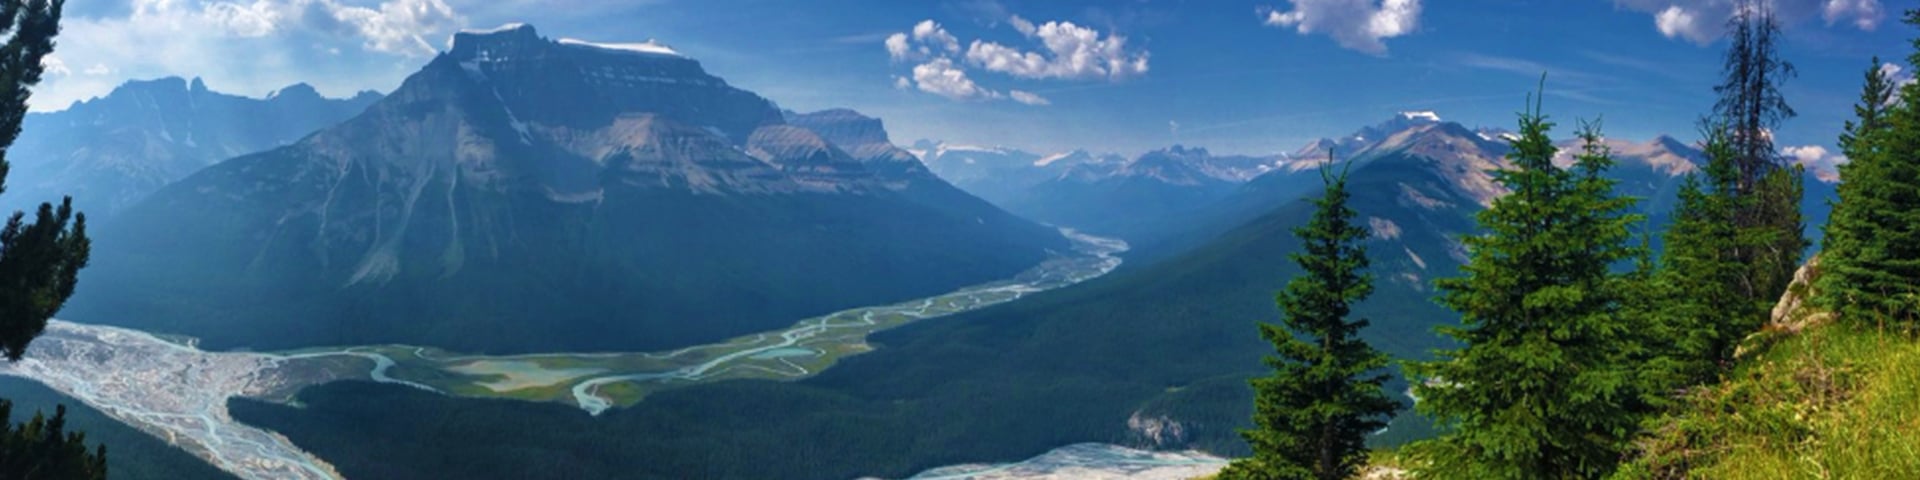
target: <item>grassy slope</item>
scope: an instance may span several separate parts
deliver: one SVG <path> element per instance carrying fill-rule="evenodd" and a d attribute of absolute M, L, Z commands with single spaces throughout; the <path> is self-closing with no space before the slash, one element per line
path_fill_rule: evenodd
<path fill-rule="evenodd" d="M 1869 328 L 1829 323 L 1777 339 L 1741 361 L 1727 381 L 1695 393 L 1678 412 L 1656 422 L 1655 433 L 1642 443 L 1648 454 L 1625 465 L 1620 476 L 1626 478 L 1778 479 L 1783 478 L 1909 478 L 1920 470 L 1920 341 Z"/>

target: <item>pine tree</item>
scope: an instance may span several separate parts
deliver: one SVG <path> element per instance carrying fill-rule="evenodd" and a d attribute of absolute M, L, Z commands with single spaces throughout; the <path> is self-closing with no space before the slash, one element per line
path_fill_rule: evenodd
<path fill-rule="evenodd" d="M 1713 380 L 1725 369 L 1740 340 L 1763 325 L 1771 308 L 1790 283 L 1807 246 L 1800 206 L 1803 195 L 1804 168 L 1789 164 L 1775 149 L 1770 130 L 1795 114 L 1780 92 L 1780 84 L 1795 74 L 1791 64 L 1779 59 L 1776 40 L 1780 28 L 1767 1 L 1741 0 L 1728 22 L 1729 40 L 1721 84 L 1714 89 L 1719 98 L 1713 113 L 1701 121 L 1708 165 L 1685 181 L 1664 240 L 1667 247 L 1657 279 L 1667 293 L 1656 329 L 1674 339 L 1661 356 L 1674 362 L 1676 387 Z"/>
<path fill-rule="evenodd" d="M 78 271 L 88 263 L 89 250 L 84 215 L 73 211 L 70 197 L 56 207 L 43 203 L 30 223 L 22 213 L 16 212 L 0 230 L 0 352 L 8 361 L 19 361 L 29 343 L 43 331 L 47 322 L 73 292 Z M 13 34 L 0 49 L 0 192 L 4 192 L 4 181 L 9 165 L 5 159 L 6 149 L 16 139 L 28 109 L 29 88 L 41 79 L 43 58 L 52 51 L 64 0 L 0 0 L 0 35 Z"/>
<path fill-rule="evenodd" d="M 78 271 L 87 264 L 90 244 L 85 234 L 85 216 L 73 211 L 70 197 L 56 207 L 43 203 L 30 223 L 23 213 L 15 212 L 0 231 L 0 352 L 9 361 L 19 361 L 31 341 L 43 331 L 47 322 L 73 292 Z M 38 83 L 43 72 L 42 60 L 52 51 L 64 0 L 0 0 L 0 36 L 11 34 L 0 48 L 0 192 L 4 192 L 4 180 L 9 168 L 4 156 L 18 135 L 27 112 L 30 87 Z M 65 432 L 64 407 L 58 408 L 52 420 L 39 415 L 15 429 L 10 423 L 11 403 L 0 399 L 0 478 L 91 479 L 106 478 L 105 446 L 89 453 L 82 434 Z"/>
<path fill-rule="evenodd" d="M 58 406 L 52 419 L 37 414 L 31 419 L 15 427 L 6 420 L 10 418 L 12 403 L 0 399 L 0 478 L 9 479 L 90 480 L 106 479 L 106 446 L 101 445 L 91 452 L 86 449 L 85 434 L 65 431 L 65 406 Z"/>
<path fill-rule="evenodd" d="M 1461 314 L 1463 324 L 1439 330 L 1464 345 L 1461 349 L 1438 352 L 1438 360 L 1408 364 L 1415 379 L 1416 409 L 1436 419 L 1448 434 L 1409 447 L 1421 478 L 1532 479 L 1592 478 L 1610 471 L 1636 426 L 1642 403 L 1637 392 L 1632 331 L 1642 327 L 1628 313 L 1635 274 L 1613 272 L 1615 264 L 1644 256 L 1629 243 L 1637 216 L 1627 213 L 1636 201 L 1613 195 L 1614 182 L 1601 175 L 1613 164 L 1594 124 L 1582 129 L 1586 143 L 1571 169 L 1554 166 L 1556 150 L 1547 134 L 1551 127 L 1535 102 L 1520 117 L 1518 139 L 1512 142 L 1511 167 L 1494 173 L 1495 180 L 1510 191 L 1476 217 L 1485 234 L 1464 239 L 1471 256 L 1460 277 L 1439 280 L 1440 302 Z"/>
<path fill-rule="evenodd" d="M 1750 267 L 1737 256 L 1742 238 L 1734 219 L 1746 198 L 1734 195 L 1740 181 L 1736 153 L 1724 128 L 1714 124 L 1701 128 L 1707 139 L 1703 149 L 1708 161 L 1702 173 L 1690 174 L 1684 179 L 1666 236 L 1666 248 L 1657 280 L 1665 287 L 1661 311 L 1656 314 L 1663 320 L 1657 328 L 1671 341 L 1663 357 L 1673 360 L 1675 387 L 1709 381 L 1718 375 L 1722 363 L 1730 359 L 1739 339 L 1758 328 L 1764 309 L 1742 286 Z"/>
<path fill-rule="evenodd" d="M 1732 218 L 1744 240 L 1729 247 L 1741 264 L 1749 266 L 1736 286 L 1754 301 L 1770 302 L 1777 299 L 1790 282 L 1808 245 L 1799 207 L 1803 194 L 1803 170 L 1791 165 L 1776 151 L 1771 132 L 1783 121 L 1797 115 L 1779 90 L 1784 81 L 1797 75 L 1794 66 L 1779 57 L 1777 41 L 1780 29 L 1768 0 L 1740 0 L 1727 24 L 1729 45 L 1723 66 L 1723 81 L 1713 89 L 1719 96 L 1709 123 L 1723 128 L 1736 177 L 1733 189 L 1716 190 L 1715 194 L 1740 198 Z"/>
<path fill-rule="evenodd" d="M 1909 329 L 1920 328 L 1920 267 L 1920 108 L 1905 100 L 1920 95 L 1920 86 L 1909 84 L 1899 88 L 1881 71 L 1877 57 L 1867 73 L 1860 102 L 1855 106 L 1856 120 L 1847 123 L 1839 145 L 1850 161 L 1840 167 L 1839 199 L 1826 230 L 1827 235 L 1819 285 L 1824 301 L 1844 319 L 1867 324 L 1891 323 Z M 1920 26 L 1920 11 L 1908 11 L 1905 22 Z M 1920 39 L 1916 39 L 1910 62 L 1920 62 Z"/>
<path fill-rule="evenodd" d="M 1381 388 L 1389 376 L 1381 370 L 1388 365 L 1388 357 L 1362 340 L 1358 333 L 1370 323 L 1366 319 L 1348 320 L 1353 306 L 1372 292 L 1372 277 L 1362 272 L 1370 265 L 1363 243 L 1370 235 L 1367 228 L 1355 222 L 1357 213 L 1349 207 L 1346 172 L 1335 173 L 1323 165 L 1324 195 L 1315 201 L 1316 211 L 1308 224 L 1293 231 L 1304 244 L 1305 252 L 1290 255 L 1305 273 L 1292 279 L 1275 300 L 1284 315 L 1284 326 L 1261 322 L 1260 335 L 1273 344 L 1277 355 L 1265 359 L 1274 375 L 1251 380 L 1256 394 L 1254 429 L 1241 432 L 1254 451 L 1254 457 L 1234 462 L 1220 476 L 1231 479 L 1315 479 L 1332 480 L 1350 478 L 1367 460 L 1366 436 L 1386 426 L 1386 418 L 1400 407 Z"/>

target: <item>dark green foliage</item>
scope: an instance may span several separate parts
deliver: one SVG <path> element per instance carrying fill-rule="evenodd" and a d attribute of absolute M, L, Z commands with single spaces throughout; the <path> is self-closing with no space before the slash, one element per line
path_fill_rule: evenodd
<path fill-rule="evenodd" d="M 104 444 L 91 453 L 86 447 L 84 434 L 65 431 L 65 406 L 58 406 L 52 419 L 37 414 L 31 419 L 17 426 L 5 421 L 0 421 L 0 478 L 13 479 L 91 480 L 107 478 L 106 449 Z M 11 401 L 0 400 L 0 420 L 11 418 Z"/>
<path fill-rule="evenodd" d="M 42 203 L 32 223 L 25 223 L 24 213 L 14 213 L 0 232 L 0 355 L 10 362 L 21 360 L 32 340 L 43 332 L 47 322 L 73 292 L 77 272 L 87 264 L 88 250 L 84 215 L 74 213 L 69 198 L 57 208 Z M 20 132 L 32 86 L 42 78 L 42 59 L 52 51 L 64 0 L 4 0 L 0 2 L 0 35 L 12 34 L 0 48 L 0 192 L 4 192 L 4 180 L 9 167 L 4 155 Z M 104 479 L 107 470 L 105 445 L 89 453 L 83 434 L 65 430 L 65 406 L 59 406 L 50 420 L 39 414 L 17 427 L 10 422 L 12 403 L 0 398 L 0 479 Z"/>
<path fill-rule="evenodd" d="M 1656 329 L 1672 340 L 1658 356 L 1671 361 L 1667 387 L 1676 388 L 1716 379 L 1730 360 L 1741 339 L 1757 330 L 1790 282 L 1809 244 L 1804 235 L 1803 203 L 1806 191 L 1803 167 L 1789 165 L 1775 150 L 1770 131 L 1795 114 L 1779 91 L 1780 83 L 1794 75 L 1793 66 L 1779 58 L 1775 39 L 1780 29 L 1767 2 L 1742 1 L 1728 24 L 1730 44 L 1723 67 L 1724 82 L 1714 88 L 1719 97 L 1712 115 L 1701 121 L 1707 160 L 1704 172 L 1689 175 L 1672 214 L 1673 224 L 1663 237 L 1666 247 L 1653 294 L 1662 296 L 1652 314 L 1660 320 Z"/>
<path fill-rule="evenodd" d="M 0 353 L 9 361 L 19 361 L 30 342 L 44 330 L 47 321 L 73 293 L 77 272 L 87 264 L 89 243 L 85 234 L 85 216 L 74 212 L 69 201 L 63 201 L 57 209 L 48 204 L 42 204 L 29 224 L 22 213 L 15 213 L 0 232 Z M 16 139 L 28 108 L 29 88 L 40 80 L 43 68 L 41 61 L 52 49 L 64 0 L 0 0 L 0 35 L 12 33 L 0 50 L 0 192 L 4 192 L 4 179 L 9 167 L 4 157 L 7 147 Z"/>
<path fill-rule="evenodd" d="M 1673 381 L 1678 385 L 1709 381 L 1717 375 L 1723 362 L 1730 360 L 1739 340 L 1759 327 L 1769 302 L 1748 292 L 1744 278 L 1752 268 L 1739 257 L 1743 241 L 1748 241 L 1733 219 L 1751 198 L 1733 196 L 1739 180 L 1733 150 L 1724 129 L 1709 127 L 1702 129 L 1708 137 L 1705 148 L 1709 160 L 1703 174 L 1692 174 L 1686 179 L 1666 237 L 1667 243 L 1657 281 L 1661 287 L 1660 330 L 1671 341 L 1667 358 L 1676 361 Z"/>
<path fill-rule="evenodd" d="M 1367 436 L 1385 426 L 1386 420 L 1400 406 L 1381 390 L 1389 376 L 1382 372 L 1389 359 L 1358 336 L 1369 323 L 1366 319 L 1349 320 L 1353 305 L 1373 293 L 1373 279 L 1363 271 L 1370 265 L 1363 242 L 1371 235 L 1366 227 L 1356 223 L 1357 213 L 1349 205 L 1346 171 L 1335 174 L 1322 167 L 1325 189 L 1308 224 L 1294 230 L 1305 250 L 1289 256 L 1305 274 L 1293 278 L 1275 300 L 1284 314 L 1284 326 L 1261 322 L 1259 333 L 1278 353 L 1264 360 L 1275 373 L 1250 380 L 1255 392 L 1254 428 L 1242 433 L 1255 455 L 1235 462 L 1221 474 L 1224 479 L 1346 479 L 1367 462 Z"/>
<path fill-rule="evenodd" d="M 159 437 L 132 427 L 106 414 L 34 381 L 12 377 L 0 377 L 0 390 L 13 402 L 14 416 L 11 420 L 0 416 L 0 422 L 27 422 L 36 411 L 53 412 L 62 404 L 68 405 L 64 416 L 66 430 L 71 431 L 84 431 L 89 442 L 110 446 L 112 453 L 107 459 L 107 469 L 115 480 L 171 480 L 230 479 L 234 477 Z"/>
<path fill-rule="evenodd" d="M 1510 157 L 1512 168 L 1494 172 L 1495 180 L 1510 191 L 1477 217 L 1486 234 L 1465 238 L 1471 260 L 1462 268 L 1464 276 L 1439 280 L 1440 303 L 1462 314 L 1462 326 L 1440 328 L 1442 333 L 1466 344 L 1462 349 L 1440 352 L 1437 361 L 1410 364 L 1412 374 L 1425 382 L 1415 386 L 1418 410 L 1437 418 L 1451 433 L 1411 447 L 1423 476 L 1435 478 L 1524 479 L 1593 478 L 1610 471 L 1637 423 L 1634 369 L 1627 361 L 1637 356 L 1630 332 L 1639 327 L 1626 313 L 1633 276 L 1614 272 L 1612 267 L 1641 255 L 1629 242 L 1637 216 L 1628 213 L 1636 201 L 1613 195 L 1613 181 L 1602 176 L 1613 161 L 1598 143 L 1597 127 L 1582 132 L 1587 145 L 1571 168 L 1557 168 L 1552 161 L 1556 151 L 1547 134 L 1551 126 L 1533 104 L 1533 112 L 1521 114 L 1519 134 Z"/>
<path fill-rule="evenodd" d="M 1880 71 L 1877 57 L 1867 75 L 1860 102 L 1855 107 L 1857 120 L 1848 122 L 1839 144 L 1850 161 L 1840 167 L 1842 182 L 1831 222 L 1826 227 L 1828 246 L 1822 258 L 1822 274 L 1818 285 L 1824 305 L 1840 313 L 1841 318 L 1867 325 L 1895 322 L 1906 328 L 1920 327 L 1912 322 L 1920 318 L 1920 112 L 1909 99 L 1920 98 L 1920 87 L 1911 84 L 1898 88 Z M 1920 11 L 1908 11 L 1906 22 L 1920 26 Z M 1920 39 L 1916 39 L 1911 61 L 1920 61 Z"/>
<path fill-rule="evenodd" d="M 1780 29 L 1768 1 L 1744 0 L 1735 5 L 1735 13 L 1728 21 L 1729 45 L 1723 65 L 1723 82 L 1713 89 L 1719 97 L 1711 117 L 1704 123 L 1721 132 L 1709 132 L 1708 136 L 1723 135 L 1725 144 L 1722 159 L 1731 163 L 1733 177 L 1731 186 L 1714 188 L 1714 195 L 1727 196 L 1732 209 L 1730 219 L 1737 229 L 1738 242 L 1726 246 L 1737 263 L 1747 266 L 1733 286 L 1750 301 L 1772 303 L 1790 282 L 1808 244 L 1804 236 L 1800 206 L 1804 193 L 1802 169 L 1790 166 L 1775 149 L 1771 133 L 1781 122 L 1797 115 L 1781 94 L 1780 85 L 1796 74 L 1793 65 L 1779 58 L 1777 39 Z M 1735 324 L 1759 320 L 1734 319 Z"/>

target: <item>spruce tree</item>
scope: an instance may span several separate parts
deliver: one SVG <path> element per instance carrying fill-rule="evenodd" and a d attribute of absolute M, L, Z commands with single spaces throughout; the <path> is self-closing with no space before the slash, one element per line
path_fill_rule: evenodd
<path fill-rule="evenodd" d="M 1877 57 L 1867 73 L 1860 102 L 1855 107 L 1856 119 L 1847 123 L 1839 145 L 1850 161 L 1840 167 L 1839 199 L 1828 225 L 1819 284 L 1824 302 L 1844 319 L 1865 324 L 1891 323 L 1909 329 L 1920 328 L 1920 111 L 1908 100 L 1920 94 L 1920 86 L 1909 84 L 1899 88 L 1881 72 Z M 1907 11 L 1906 22 L 1920 27 L 1920 11 Z M 1920 39 L 1915 39 L 1911 62 L 1920 62 Z"/>
<path fill-rule="evenodd" d="M 1438 329 L 1463 345 L 1460 349 L 1437 352 L 1438 360 L 1408 364 L 1415 379 L 1416 409 L 1434 418 L 1447 434 L 1409 447 L 1418 477 L 1426 478 L 1527 479 L 1593 478 L 1610 472 L 1636 425 L 1642 404 L 1635 389 L 1633 330 L 1641 328 L 1628 313 L 1635 273 L 1615 273 L 1613 266 L 1644 256 L 1631 244 L 1634 199 L 1615 196 L 1612 181 L 1602 175 L 1613 163 L 1593 124 L 1582 129 L 1585 145 L 1570 169 L 1554 165 L 1556 149 L 1548 135 L 1551 125 L 1533 102 L 1520 117 L 1518 139 L 1512 142 L 1511 167 L 1493 173 L 1495 180 L 1509 191 L 1476 217 L 1485 234 L 1464 238 L 1470 257 L 1460 277 L 1439 280 L 1440 302 L 1461 314 L 1461 325 Z"/>
<path fill-rule="evenodd" d="M 1795 74 L 1791 64 L 1779 59 L 1777 41 L 1779 26 L 1767 1 L 1740 0 L 1727 24 L 1729 45 L 1723 66 L 1723 81 L 1713 89 L 1719 97 L 1712 114 L 1701 120 L 1707 165 L 1685 182 L 1664 239 L 1667 246 L 1658 279 L 1667 293 L 1657 329 L 1674 339 L 1663 354 L 1680 370 L 1672 373 L 1678 387 L 1713 380 L 1725 369 L 1741 339 L 1759 328 L 1791 281 L 1807 246 L 1800 206 L 1804 194 L 1802 166 L 1791 165 L 1775 150 L 1771 130 L 1796 114 L 1781 95 L 1780 84 Z"/>
<path fill-rule="evenodd" d="M 1736 178 L 1732 189 L 1716 190 L 1715 194 L 1739 198 L 1733 220 L 1744 240 L 1729 247 L 1741 264 L 1749 266 L 1736 285 L 1751 301 L 1772 303 L 1786 289 L 1808 245 L 1799 207 L 1803 194 L 1803 169 L 1790 165 L 1774 146 L 1772 131 L 1783 121 L 1797 115 L 1780 90 L 1780 85 L 1797 74 L 1792 64 L 1780 58 L 1778 48 L 1779 24 L 1768 0 L 1740 0 L 1727 24 L 1729 45 L 1723 65 L 1723 81 L 1713 89 L 1718 97 L 1709 123 L 1723 128 Z"/>
<path fill-rule="evenodd" d="M 1731 356 L 1739 340 L 1759 327 L 1764 308 L 1742 287 L 1751 267 L 1737 256 L 1743 239 L 1735 220 L 1741 209 L 1739 204 L 1749 198 L 1735 195 L 1740 180 L 1736 154 L 1724 127 L 1708 124 L 1701 129 L 1707 140 L 1703 149 L 1708 161 L 1702 172 L 1688 175 L 1683 181 L 1666 236 L 1666 246 L 1657 280 L 1664 288 L 1663 308 L 1653 314 L 1663 320 L 1657 327 L 1670 343 L 1662 356 L 1673 361 L 1672 388 L 1713 380 Z"/>
<path fill-rule="evenodd" d="M 1321 171 L 1326 188 L 1309 223 L 1293 231 L 1304 245 L 1304 252 L 1290 255 L 1302 270 L 1275 299 L 1283 314 L 1284 326 L 1261 322 L 1260 335 L 1273 344 L 1277 355 L 1265 358 L 1274 374 L 1251 380 L 1256 396 L 1253 429 L 1241 432 L 1255 456 L 1232 463 L 1220 476 L 1229 479 L 1346 479 L 1367 462 L 1366 435 L 1385 427 L 1387 418 L 1400 406 L 1381 389 L 1389 375 L 1381 371 L 1388 363 L 1388 357 L 1361 339 L 1358 333 L 1369 324 L 1365 319 L 1349 319 L 1353 306 L 1372 292 L 1368 256 L 1362 243 L 1371 233 L 1356 221 L 1357 213 L 1349 207 L 1346 171 L 1334 173 L 1325 165 Z"/>
<path fill-rule="evenodd" d="M 16 211 L 0 231 L 0 352 L 8 361 L 19 361 L 30 342 L 44 330 L 46 323 L 73 292 L 78 271 L 87 264 L 90 244 L 85 234 L 85 216 L 73 211 L 70 198 L 63 200 L 58 207 L 43 203 L 31 219 Z M 0 35 L 12 34 L 0 48 L 0 192 L 4 192 L 4 181 L 8 168 L 7 149 L 17 137 L 29 105 L 30 87 L 41 80 L 43 58 L 52 51 L 64 0 L 0 0 Z"/>
<path fill-rule="evenodd" d="M 55 414 L 51 419 L 38 414 L 16 426 L 7 421 L 11 413 L 12 403 L 0 399 L 0 479 L 95 480 L 106 479 L 106 446 L 102 445 L 90 452 L 86 447 L 85 435 L 77 432 L 67 432 L 65 428 L 65 406 L 57 406 Z"/>

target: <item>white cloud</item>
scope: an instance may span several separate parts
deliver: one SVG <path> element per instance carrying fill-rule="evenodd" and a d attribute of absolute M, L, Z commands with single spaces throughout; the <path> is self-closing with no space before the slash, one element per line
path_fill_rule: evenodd
<path fill-rule="evenodd" d="M 1915 83 L 1916 79 L 1914 74 L 1906 72 L 1904 68 L 1891 62 L 1887 62 L 1882 64 L 1879 68 L 1881 75 L 1891 79 L 1896 87 L 1901 87 L 1910 84 Z"/>
<path fill-rule="evenodd" d="M 456 28 L 460 22 L 458 15 L 442 0 L 392 0 L 378 4 L 378 9 L 340 5 L 331 0 L 317 0 L 327 7 L 334 19 L 356 27 L 365 40 L 365 47 L 371 50 L 390 53 L 428 55 L 435 53 L 436 49 L 425 40 L 425 33 L 446 31 Z"/>
<path fill-rule="evenodd" d="M 936 47 L 948 53 L 957 53 L 960 48 L 959 40 L 934 21 L 930 19 L 921 22 L 914 27 L 912 31 L 913 39 L 925 45 Z"/>
<path fill-rule="evenodd" d="M 1017 15 L 1013 15 L 1008 20 L 1009 24 L 1018 32 L 1025 36 L 1032 37 L 1036 32 L 1036 26 L 1032 22 Z"/>
<path fill-rule="evenodd" d="M 1680 39 L 1701 45 L 1706 45 L 1718 39 L 1725 32 L 1725 23 L 1739 3 L 1733 0 L 1613 0 L 1617 6 L 1652 15 L 1655 29 L 1668 38 Z M 1846 24 L 1861 30 L 1874 30 L 1887 16 L 1880 0 L 1765 0 L 1783 27 L 1791 27 L 1816 18 L 1822 19 L 1827 26 Z"/>
<path fill-rule="evenodd" d="M 966 101 L 1007 100 L 1033 106 L 1051 105 L 1051 100 L 1032 92 L 1016 89 L 998 90 L 976 83 L 968 69 L 997 73 L 1024 80 L 1102 80 L 1117 81 L 1145 74 L 1149 69 L 1149 51 L 1128 49 L 1126 37 L 1062 21 L 1054 21 L 1038 24 L 1016 15 L 1006 14 L 1002 8 L 994 17 L 1006 19 L 1006 24 L 1038 47 L 1033 51 L 976 38 L 962 51 L 960 39 L 933 19 L 919 21 L 909 30 L 888 35 L 882 44 L 894 62 L 915 62 L 910 76 L 893 76 L 893 85 L 899 89 L 913 88 L 951 99 Z"/>
<path fill-rule="evenodd" d="M 1824 147 L 1817 145 L 1808 145 L 1804 146 L 1789 146 L 1782 149 L 1782 153 L 1792 162 L 1803 166 L 1811 173 L 1823 181 L 1832 182 L 1838 181 L 1838 165 L 1846 163 L 1847 157 L 1830 152 Z"/>
<path fill-rule="evenodd" d="M 132 0 L 118 13 L 101 16 L 72 16 L 64 18 L 57 52 L 67 65 L 93 65 L 80 74 L 50 78 L 35 89 L 33 105 L 38 110 L 64 107 L 70 102 L 104 94 L 126 79 L 167 76 L 204 77 L 209 84 L 236 93 L 259 95 L 296 82 L 310 82 L 329 95 L 345 95 L 368 88 L 389 89 L 419 66 L 419 60 L 438 51 L 425 38 L 440 38 L 460 27 L 465 21 L 445 0 Z M 336 55 L 342 50 L 371 52 L 375 55 Z"/>
<path fill-rule="evenodd" d="M 1655 18 L 1656 28 L 1665 36 L 1669 38 L 1684 38 L 1694 42 L 1703 44 L 1711 42 L 1721 26 L 1717 24 L 1710 26 L 1702 25 L 1698 14 L 1677 6 L 1670 6 L 1656 14 Z"/>
<path fill-rule="evenodd" d="M 895 33 L 885 39 L 884 44 L 890 56 L 893 60 L 906 60 L 912 52 L 911 47 L 908 42 L 908 36 L 904 33 Z"/>
<path fill-rule="evenodd" d="M 1422 7 L 1420 0 L 1288 0 L 1292 5 L 1292 10 L 1263 9 L 1266 16 L 1264 23 L 1269 26 L 1294 28 L 1301 35 L 1324 34 L 1334 39 L 1341 47 L 1382 56 L 1387 50 L 1383 40 L 1408 34 L 1417 28 Z"/>
<path fill-rule="evenodd" d="M 1057 78 L 1062 79 L 1104 79 L 1117 80 L 1144 74 L 1149 70 L 1148 52 L 1128 52 L 1125 37 L 1114 35 L 1103 36 L 1099 31 L 1067 22 L 1048 22 L 1034 28 L 1030 37 L 1039 40 L 1047 53 L 1028 52 L 989 41 L 976 40 L 970 44 L 966 54 L 968 63 L 988 70 L 1031 79 Z"/>
<path fill-rule="evenodd" d="M 52 54 L 48 54 L 42 58 L 42 64 L 43 70 L 46 75 L 57 76 L 71 76 L 73 72 L 62 59 L 57 56 Z"/>
<path fill-rule="evenodd" d="M 1877 0 L 1827 0 L 1822 10 L 1822 18 L 1830 25 L 1840 21 L 1851 21 L 1855 27 L 1864 30 L 1871 31 L 1875 29 L 1880 21 L 1884 20 L 1885 12 Z"/>
<path fill-rule="evenodd" d="M 913 68 L 913 79 L 919 90 L 957 100 L 984 100 L 1002 98 L 1001 94 L 981 87 L 968 77 L 966 72 L 956 67 L 950 58 L 941 57 L 919 65 Z"/>
<path fill-rule="evenodd" d="M 1051 102 L 1042 96 L 1029 92 L 1018 90 L 1011 90 L 1007 93 L 1012 100 L 1023 104 L 1035 106 L 1042 106 L 1051 105 Z"/>
<path fill-rule="evenodd" d="M 1896 102 L 1900 101 L 1905 87 L 1917 82 L 1914 74 L 1906 72 L 1902 67 L 1893 63 L 1889 62 L 1882 64 L 1879 68 L 1879 74 L 1890 80 L 1894 88 L 1891 98 L 1888 99 L 1889 106 Z"/>

